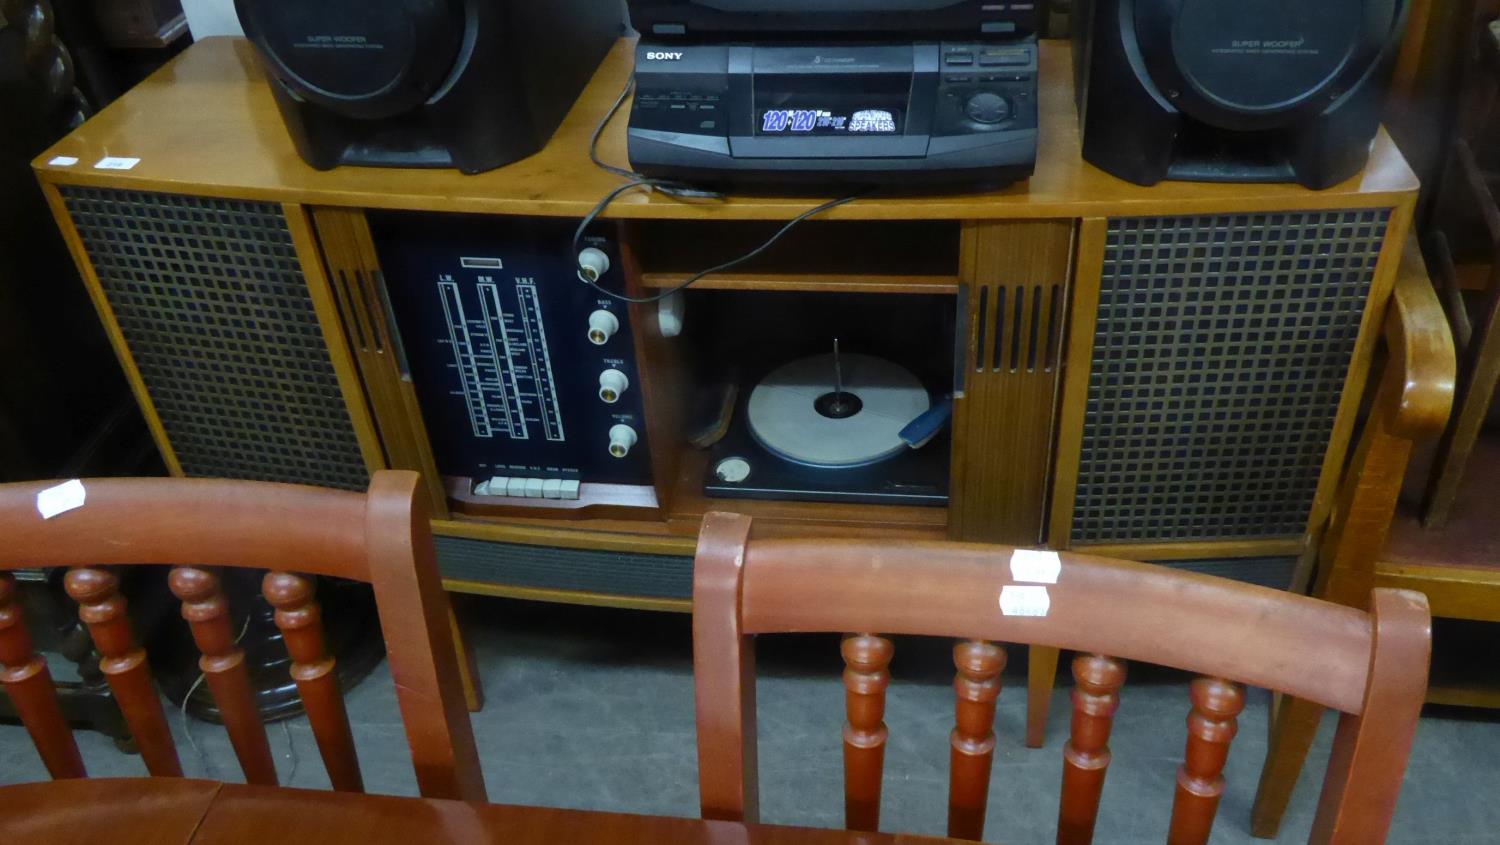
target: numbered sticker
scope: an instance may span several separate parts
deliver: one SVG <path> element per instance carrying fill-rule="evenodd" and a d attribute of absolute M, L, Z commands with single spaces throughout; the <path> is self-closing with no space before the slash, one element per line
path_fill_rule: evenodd
<path fill-rule="evenodd" d="M 1018 549 L 1013 554 L 1010 565 L 1013 579 L 1018 582 L 1044 584 L 1057 584 L 1062 565 L 1059 553 L 1054 552 Z"/>
<path fill-rule="evenodd" d="M 46 489 L 38 493 L 36 499 L 37 509 L 44 520 L 80 508 L 85 504 L 86 492 L 81 480 L 74 479 L 65 483 Z"/>
<path fill-rule="evenodd" d="M 1004 615 L 1022 617 L 1046 617 L 1050 611 L 1050 596 L 1046 586 L 1023 586 L 1009 585 L 1002 588 L 999 600 L 1000 609 Z"/>
<path fill-rule="evenodd" d="M 141 158 L 111 157 L 105 157 L 94 165 L 94 169 L 107 170 L 116 170 L 127 171 L 136 167 L 140 162 Z"/>

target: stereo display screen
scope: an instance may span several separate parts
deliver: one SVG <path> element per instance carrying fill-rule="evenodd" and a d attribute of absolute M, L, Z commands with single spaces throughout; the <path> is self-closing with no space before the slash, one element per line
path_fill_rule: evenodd
<path fill-rule="evenodd" d="M 760 136 L 878 136 L 899 135 L 904 132 L 912 75 L 908 73 L 877 74 L 757 75 L 755 79 L 755 133 Z"/>

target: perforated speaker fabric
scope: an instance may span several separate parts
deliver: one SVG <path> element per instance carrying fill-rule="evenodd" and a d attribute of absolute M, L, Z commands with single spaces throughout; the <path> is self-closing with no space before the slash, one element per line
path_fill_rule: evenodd
<path fill-rule="evenodd" d="M 1241 539 L 1300 536 L 1305 532 L 1389 219 L 1388 209 L 1193 217 L 1114 219 L 1109 224 L 1071 540 L 1076 544 Z"/>
<path fill-rule="evenodd" d="M 68 210 L 175 453 L 187 475 L 299 483 L 364 490 L 369 477 L 281 207 L 277 204 L 67 186 L 61 188 Z"/>

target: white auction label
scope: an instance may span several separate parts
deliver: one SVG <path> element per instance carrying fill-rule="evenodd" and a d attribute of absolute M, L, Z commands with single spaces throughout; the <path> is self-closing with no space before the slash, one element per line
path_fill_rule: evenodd
<path fill-rule="evenodd" d="M 51 166 L 64 167 L 70 167 L 78 164 L 79 159 L 71 156 L 56 156 L 47 163 Z"/>
<path fill-rule="evenodd" d="M 1009 616 L 1032 617 L 1044 617 L 1048 615 L 1051 603 L 1048 589 L 1044 586 L 1027 586 L 1007 585 L 1002 588 L 999 600 L 999 604 L 1003 614 Z"/>
<path fill-rule="evenodd" d="M 105 157 L 94 165 L 94 169 L 115 170 L 130 170 L 136 167 L 140 162 L 141 158 L 115 157 Z"/>
<path fill-rule="evenodd" d="M 1011 568 L 1013 579 L 1018 582 L 1049 584 L 1056 584 L 1061 571 L 1061 560 L 1058 552 L 1016 549 L 1011 559 Z"/>
<path fill-rule="evenodd" d="M 50 519 L 60 514 L 80 508 L 85 504 L 86 492 L 81 480 L 75 479 L 39 492 L 36 498 L 37 508 L 43 519 Z"/>

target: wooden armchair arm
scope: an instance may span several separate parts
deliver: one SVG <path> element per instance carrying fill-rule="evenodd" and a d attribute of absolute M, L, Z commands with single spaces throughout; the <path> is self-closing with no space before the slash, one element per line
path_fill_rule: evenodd
<path fill-rule="evenodd" d="M 1374 563 L 1384 546 L 1415 440 L 1438 436 L 1446 427 L 1454 401 L 1457 358 L 1449 323 L 1433 288 L 1415 237 L 1408 240 L 1384 327 L 1389 360 L 1371 414 L 1340 487 L 1327 533 L 1323 536 L 1314 595 L 1360 608 L 1373 588 Z M 1294 589 L 1300 590 L 1307 584 L 1308 569 L 1301 566 L 1294 580 Z"/>
<path fill-rule="evenodd" d="M 1381 406 L 1376 411 L 1385 415 L 1385 428 L 1391 434 L 1413 440 L 1436 437 L 1446 428 L 1453 405 L 1457 375 L 1457 359 L 1452 331 L 1430 279 L 1418 242 L 1413 235 L 1406 245 L 1385 324 L 1385 337 L 1389 355 L 1385 382 L 1382 386 Z"/>

